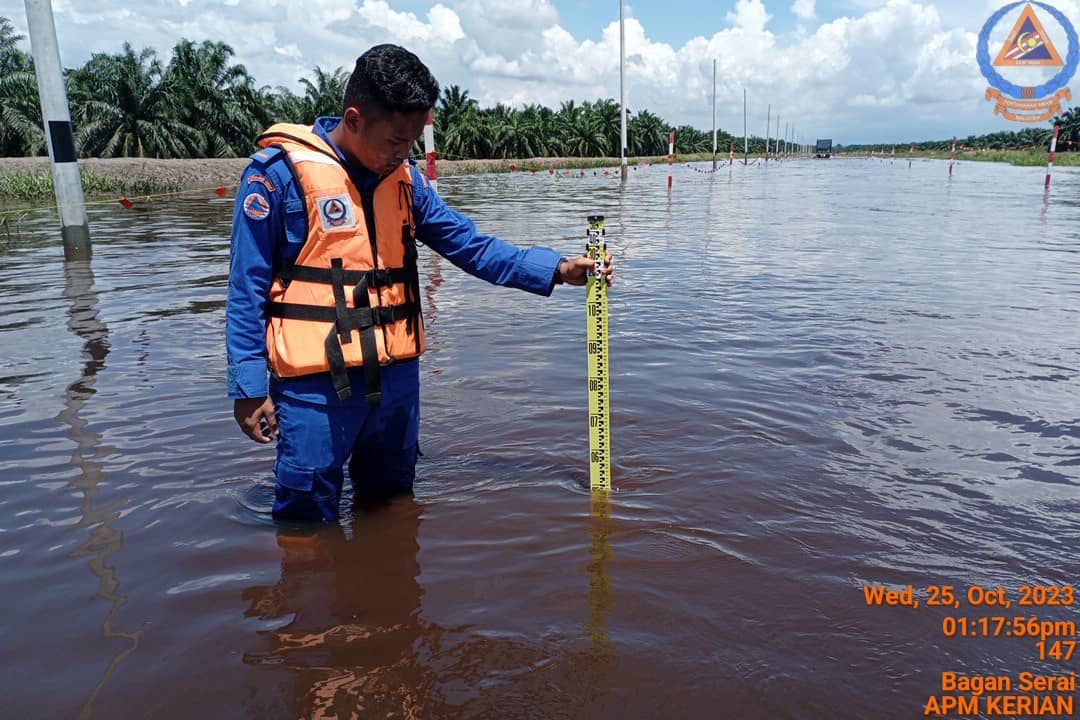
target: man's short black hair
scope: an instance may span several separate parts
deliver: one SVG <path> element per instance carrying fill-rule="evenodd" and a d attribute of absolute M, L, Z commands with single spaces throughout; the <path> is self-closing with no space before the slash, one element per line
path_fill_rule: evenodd
<path fill-rule="evenodd" d="M 400 112 L 405 113 L 429 110 L 435 105 L 439 95 L 439 85 L 429 70 L 416 55 L 400 46 L 389 44 L 382 44 L 371 48 L 359 57 L 346 86 L 343 109 L 354 105 L 366 111 L 373 109 L 388 113 Z"/>

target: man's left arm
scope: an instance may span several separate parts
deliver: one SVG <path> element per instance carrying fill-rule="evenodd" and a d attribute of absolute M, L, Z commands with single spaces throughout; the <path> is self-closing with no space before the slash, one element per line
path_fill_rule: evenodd
<path fill-rule="evenodd" d="M 563 258 L 560 253 L 550 248 L 539 246 L 522 249 L 495 236 L 480 234 L 470 218 L 448 207 L 440 196 L 430 188 L 420 172 L 413 169 L 413 195 L 414 215 L 417 227 L 417 239 L 468 273 L 497 285 L 520 289 L 546 296 L 551 294 L 556 280 L 556 272 Z"/>

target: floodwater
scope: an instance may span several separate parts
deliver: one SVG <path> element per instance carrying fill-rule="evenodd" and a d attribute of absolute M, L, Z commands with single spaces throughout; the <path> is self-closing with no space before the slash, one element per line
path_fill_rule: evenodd
<path fill-rule="evenodd" d="M 304 534 L 275 527 L 268 517 L 273 450 L 242 437 L 225 396 L 224 303 L 232 200 L 198 195 L 92 208 L 93 265 L 64 265 L 53 210 L 29 211 L 0 241 L 0 575 L 4 716 L 24 718 L 390 718 L 911 718 L 941 689 L 940 673 L 1067 673 L 1080 661 L 1040 660 L 1034 638 L 944 636 L 945 617 L 1020 616 L 1080 621 L 1075 607 L 1017 607 L 1022 584 L 1080 584 L 1080 172 L 1060 169 L 1044 202 L 1041 169 L 961 163 L 950 181 L 943 161 L 809 160 L 707 174 L 678 166 L 669 197 L 664 166 L 634 171 L 624 191 L 613 178 L 520 174 L 446 179 L 443 194 L 486 230 L 523 244 L 548 244 L 570 254 L 583 247 L 586 214 L 605 213 L 619 275 L 610 297 L 615 489 L 608 504 L 592 504 L 587 487 L 584 304 L 581 288 L 559 287 L 551 300 L 489 286 L 422 249 L 422 281 L 430 350 L 423 360 L 422 451 L 415 497 L 349 511 L 339 525 Z M 914 587 L 921 607 L 867 607 L 862 586 Z M 1012 609 L 970 608 L 963 593 L 970 584 L 1007 588 Z M 962 608 L 928 607 L 927 585 L 955 585 Z"/>

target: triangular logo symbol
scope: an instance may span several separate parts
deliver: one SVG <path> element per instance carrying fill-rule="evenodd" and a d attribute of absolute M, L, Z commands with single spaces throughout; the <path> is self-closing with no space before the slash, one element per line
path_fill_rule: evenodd
<path fill-rule="evenodd" d="M 1063 66 L 1063 62 L 1031 5 L 1027 3 L 993 64 L 997 66 Z"/>

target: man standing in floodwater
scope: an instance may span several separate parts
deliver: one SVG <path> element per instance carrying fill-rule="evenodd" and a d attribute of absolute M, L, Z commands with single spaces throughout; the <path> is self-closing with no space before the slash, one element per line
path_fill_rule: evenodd
<path fill-rule="evenodd" d="M 419 417 L 419 359 L 425 347 L 415 243 L 421 242 L 467 272 L 492 283 L 548 296 L 556 284 L 584 285 L 594 262 L 583 256 L 568 260 L 546 246 L 522 249 L 493 236 L 481 235 L 469 218 L 449 208 L 407 157 L 439 95 L 438 82 L 414 53 L 393 45 L 378 45 L 360 56 L 346 86 L 342 117 L 319 117 L 312 126 L 276 124 L 258 137 L 259 151 L 241 177 L 233 223 L 226 328 L 229 397 L 234 398 L 234 417 L 246 435 L 263 444 L 277 437 L 276 483 L 273 516 L 279 520 L 336 521 L 347 461 L 356 499 L 376 499 L 412 492 L 418 451 Z M 611 282 L 610 253 L 604 272 Z"/>

